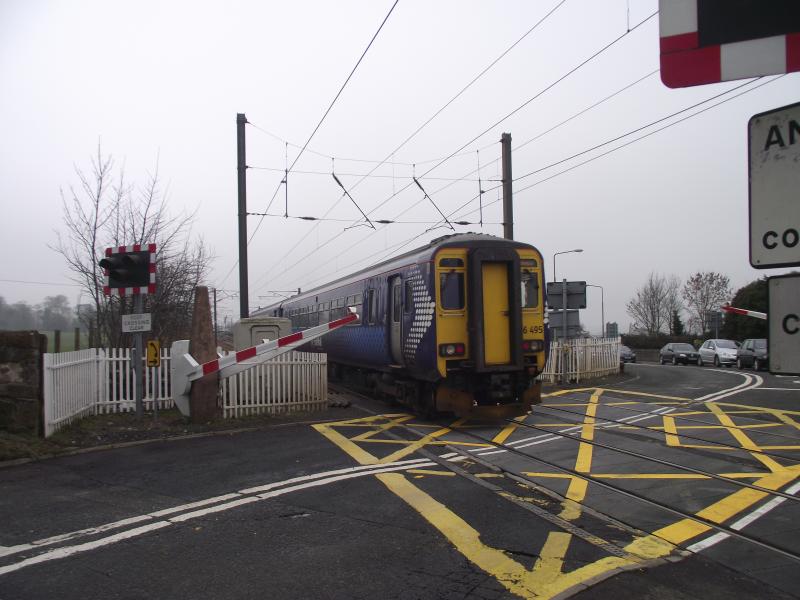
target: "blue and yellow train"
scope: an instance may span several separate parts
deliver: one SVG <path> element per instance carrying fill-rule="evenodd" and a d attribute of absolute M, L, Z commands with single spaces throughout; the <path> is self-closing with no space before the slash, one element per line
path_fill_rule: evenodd
<path fill-rule="evenodd" d="M 437 238 L 426 245 L 253 313 L 259 315 L 288 317 L 297 331 L 344 316 L 349 307 L 355 307 L 360 320 L 318 339 L 311 349 L 326 352 L 333 377 L 392 397 L 423 413 L 452 412 L 458 415 L 496 418 L 524 414 L 541 399 L 541 384 L 535 380 L 546 362 L 544 290 L 544 269 L 541 253 L 531 245 L 483 234 L 457 234 Z"/>

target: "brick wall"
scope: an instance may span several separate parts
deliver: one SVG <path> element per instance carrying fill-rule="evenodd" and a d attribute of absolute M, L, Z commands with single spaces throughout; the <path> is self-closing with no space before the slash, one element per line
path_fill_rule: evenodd
<path fill-rule="evenodd" d="M 47 347 L 47 337 L 35 331 L 0 331 L 0 430 L 7 430 L 14 433 L 41 434 L 42 388 L 42 356 Z"/>

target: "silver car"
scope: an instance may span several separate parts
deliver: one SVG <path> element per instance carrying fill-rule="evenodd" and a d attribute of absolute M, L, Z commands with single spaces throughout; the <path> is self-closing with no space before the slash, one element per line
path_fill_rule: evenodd
<path fill-rule="evenodd" d="M 711 339 L 705 341 L 699 349 L 698 365 L 702 366 L 706 363 L 710 363 L 718 367 L 722 365 L 729 367 L 736 363 L 738 346 L 735 341 L 724 339 Z"/>

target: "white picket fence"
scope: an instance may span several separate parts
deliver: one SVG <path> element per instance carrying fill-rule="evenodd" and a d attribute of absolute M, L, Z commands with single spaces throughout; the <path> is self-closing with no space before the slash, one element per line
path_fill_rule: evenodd
<path fill-rule="evenodd" d="M 545 368 L 538 379 L 545 382 L 556 383 L 560 381 L 577 383 L 583 380 L 619 373 L 620 369 L 619 349 L 620 345 L 620 338 L 581 338 L 569 339 L 564 342 L 560 341 L 552 341 L 550 345 L 550 351 Z"/>
<path fill-rule="evenodd" d="M 133 373 L 130 349 L 93 349 L 44 355 L 44 420 L 45 438 L 71 423 L 83 416 L 135 411 L 136 383 Z M 255 414 L 313 410 L 327 406 L 327 356 L 323 354 L 303 353 L 294 351 L 221 381 L 219 403 L 224 417 L 235 417 Z M 142 357 L 144 374 L 143 405 L 145 410 L 172 408 L 174 404 L 171 393 L 169 349 L 162 348 L 160 368 L 146 368 Z"/>
<path fill-rule="evenodd" d="M 224 417 L 239 417 L 267 413 L 274 414 L 320 410 L 327 406 L 327 355 L 322 353 L 305 353 L 293 351 L 279 356 L 255 367 L 221 380 L 220 385 L 220 403 Z"/>

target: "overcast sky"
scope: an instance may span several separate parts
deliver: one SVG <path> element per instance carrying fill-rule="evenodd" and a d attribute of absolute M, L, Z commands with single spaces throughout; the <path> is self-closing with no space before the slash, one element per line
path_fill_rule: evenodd
<path fill-rule="evenodd" d="M 696 271 L 715 270 L 729 276 L 735 289 L 769 272 L 750 268 L 748 258 L 747 121 L 751 115 L 798 101 L 799 74 L 674 90 L 666 88 L 659 79 L 658 26 L 657 0 L 440 1 L 400 0 L 364 59 L 289 176 L 288 213 L 337 219 L 318 223 L 294 219 L 249 217 L 250 308 L 270 303 L 269 291 L 311 287 L 449 232 L 442 228 L 423 233 L 440 215 L 410 179 L 415 174 L 441 210 L 453 219 L 478 222 L 478 174 L 482 180 L 483 225 L 457 226 L 457 230 L 502 235 L 498 182 L 501 133 L 512 134 L 515 238 L 540 248 L 551 280 L 554 253 L 581 247 L 585 252 L 557 257 L 557 275 L 604 287 L 606 320 L 629 326 L 625 305 L 651 271 L 684 279 Z M 248 210 L 263 213 L 279 186 L 286 162 L 295 159 L 394 2 L 390 1 L 294 2 L 143 2 L 2 0 L 0 9 L 0 196 L 3 206 L 0 293 L 7 301 L 38 302 L 47 295 L 66 294 L 74 305 L 80 289 L 71 285 L 63 258 L 48 248 L 63 225 L 59 190 L 76 184 L 75 166 L 87 170 L 98 143 L 125 168 L 127 180 L 144 182 L 158 159 L 172 214 L 198 210 L 194 232 L 205 239 L 216 257 L 207 284 L 225 291 L 221 312 L 238 318 L 236 113 L 247 114 Z M 343 230 L 361 216 L 330 175 L 332 168 L 370 218 L 414 222 Z M 582 320 L 595 334 L 601 330 L 600 290 L 591 288 Z M 522 40 L 408 142 L 402 143 L 522 36 Z M 286 199 L 281 187 L 269 212 L 283 215 Z M 680 114 L 617 141 L 593 148 L 676 113 Z"/>

